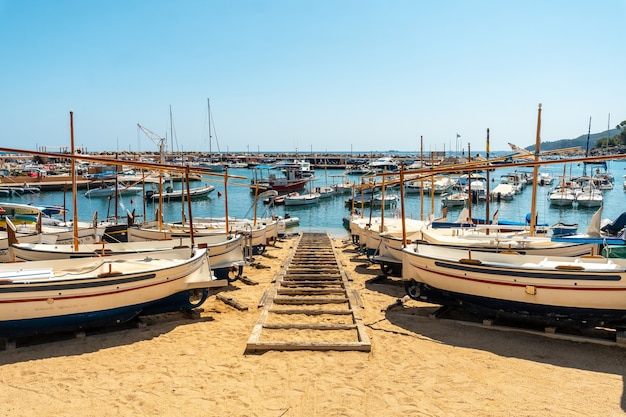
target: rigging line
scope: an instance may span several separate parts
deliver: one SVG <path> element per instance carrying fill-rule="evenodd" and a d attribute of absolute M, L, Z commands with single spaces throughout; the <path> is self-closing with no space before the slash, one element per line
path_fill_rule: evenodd
<path fill-rule="evenodd" d="M 214 119 L 211 111 L 209 115 L 209 116 L 215 138 L 216 145 L 219 153 L 221 154 L 221 151 L 219 146 L 219 142 L 217 136 L 217 132 L 216 132 Z M 211 137 L 210 135 L 209 137 Z"/>

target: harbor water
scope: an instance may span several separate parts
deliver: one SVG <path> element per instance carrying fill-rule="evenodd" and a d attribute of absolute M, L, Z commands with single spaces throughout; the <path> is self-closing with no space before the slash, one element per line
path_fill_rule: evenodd
<path fill-rule="evenodd" d="M 191 183 L 191 187 L 198 187 L 203 184 L 212 184 L 217 188 L 207 197 L 192 200 L 192 216 L 197 217 L 224 217 L 228 205 L 228 216 L 238 218 L 266 217 L 271 215 L 299 217 L 301 223 L 293 231 L 327 232 L 334 237 L 343 237 L 349 235 L 343 224 L 343 218 L 349 214 L 350 208 L 344 201 L 352 196 L 344 194 L 321 200 L 317 204 L 302 206 L 271 206 L 259 200 L 255 205 L 255 196 L 249 187 L 249 181 L 253 174 L 253 169 L 228 169 L 230 175 L 245 176 L 248 180 L 230 180 L 225 191 L 223 179 L 214 177 Z M 560 222 L 579 225 L 579 232 L 586 232 L 591 217 L 598 209 L 575 205 L 571 207 L 553 207 L 548 200 L 548 193 L 559 181 L 565 170 L 566 176 L 580 176 L 583 172 L 583 164 L 566 165 L 556 164 L 540 168 L 540 172 L 549 172 L 554 178 L 553 184 L 537 187 L 537 205 L 538 223 L 551 225 Z M 626 161 L 610 161 L 607 168 L 615 178 L 613 190 L 604 190 L 603 219 L 613 220 L 626 210 L 626 195 L 623 185 Z M 531 210 L 532 188 L 529 184 L 523 191 L 511 200 L 490 201 L 489 218 L 497 211 L 499 220 L 524 222 Z M 115 199 L 84 197 L 85 189 L 79 189 L 77 207 L 79 221 L 91 221 L 97 210 L 99 221 L 115 214 Z M 64 205 L 71 212 L 66 215 L 68 220 L 72 219 L 72 191 L 47 191 L 36 194 L 26 193 L 5 199 L 10 202 L 38 205 Z M 433 211 L 436 218 L 443 214 L 440 198 L 437 194 L 433 202 L 428 194 L 421 202 L 419 194 L 405 194 L 405 213 L 407 218 L 427 219 Z M 140 222 L 145 212 L 146 220 L 154 220 L 158 203 L 144 202 L 142 193 L 134 195 L 118 197 L 117 216 L 125 216 L 126 210 L 135 212 Z M 359 176 L 344 176 L 344 171 L 335 169 L 317 169 L 311 187 L 330 185 L 348 180 L 358 185 L 361 181 Z M 165 221 L 181 221 L 183 209 L 187 217 L 187 205 L 179 201 L 163 202 L 163 214 Z M 500 181 L 500 177 L 515 170 L 509 167 L 490 171 L 490 189 L 494 188 Z M 472 205 L 472 216 L 476 218 L 486 218 L 486 202 L 479 202 Z M 448 221 L 456 221 L 463 207 L 449 207 L 447 214 Z M 400 203 L 385 210 L 385 217 L 400 217 Z M 363 216 L 380 216 L 380 208 L 364 208 Z M 387 190 L 386 194 L 399 194 L 398 187 Z M 518 171 L 532 173 L 532 168 L 520 167 Z M 181 183 L 175 183 L 173 188 L 181 188 Z M 587 166 L 588 175 L 594 174 Z"/>

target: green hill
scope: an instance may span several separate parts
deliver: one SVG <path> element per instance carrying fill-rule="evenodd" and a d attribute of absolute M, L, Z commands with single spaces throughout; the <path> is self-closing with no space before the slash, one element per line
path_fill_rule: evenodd
<path fill-rule="evenodd" d="M 547 151 L 572 147 L 579 146 L 585 151 L 587 147 L 587 133 L 574 139 L 562 139 L 554 141 L 541 142 L 541 151 Z M 621 132 L 617 129 L 610 129 L 608 132 L 606 131 L 589 135 L 589 149 L 593 148 L 598 140 L 607 138 L 607 136 L 612 138 Z M 532 152 L 535 148 L 535 144 L 524 148 L 527 150 Z"/>

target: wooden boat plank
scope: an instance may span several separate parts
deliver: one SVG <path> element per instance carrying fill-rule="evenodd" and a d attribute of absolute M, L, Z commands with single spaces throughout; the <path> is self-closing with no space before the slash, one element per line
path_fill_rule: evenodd
<path fill-rule="evenodd" d="M 313 294 L 318 295 L 345 294 L 345 289 L 315 288 L 280 288 L 277 293 L 280 295 L 309 295 Z"/>
<path fill-rule="evenodd" d="M 343 343 L 329 342 L 257 342 L 255 343 L 248 343 L 246 351 L 288 350 L 316 350 L 359 351 L 369 352 L 371 349 L 371 344 L 364 342 L 347 342 Z"/>
<path fill-rule="evenodd" d="M 311 330 L 353 330 L 358 327 L 354 324 L 331 324 L 325 323 L 321 324 L 311 323 L 267 323 L 263 324 L 263 328 L 268 329 L 288 329 Z"/>
<path fill-rule="evenodd" d="M 352 315 L 353 313 L 352 309 L 341 310 L 319 309 L 272 309 L 270 313 L 277 314 L 293 314 L 316 315 Z"/>
<path fill-rule="evenodd" d="M 348 298 L 321 298 L 299 297 L 274 297 L 274 303 L 279 304 L 337 304 L 346 303 L 349 301 Z"/>

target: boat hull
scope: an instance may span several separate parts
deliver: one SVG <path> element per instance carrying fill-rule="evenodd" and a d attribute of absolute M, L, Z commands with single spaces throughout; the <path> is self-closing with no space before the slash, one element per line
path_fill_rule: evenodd
<path fill-rule="evenodd" d="M 143 314 L 191 309 L 201 304 L 206 298 L 208 288 L 226 285 L 227 280 L 218 280 L 211 274 L 206 250 L 179 249 L 147 255 L 122 255 L 103 258 L 64 260 L 0 265 L 0 278 L 3 283 L 0 290 L 0 338 L 12 338 L 120 324 Z M 19 270 L 25 264 L 28 269 Z M 200 296 L 195 298 L 199 290 Z"/>
<path fill-rule="evenodd" d="M 626 324 L 626 275 L 624 264 L 601 258 L 577 259 L 562 257 L 546 258 L 528 255 L 509 255 L 449 250 L 445 252 L 445 258 L 434 255 L 435 251 L 427 246 L 411 245 L 403 251 L 403 277 L 408 294 L 414 298 L 447 305 L 464 305 L 480 311 L 489 311 L 496 316 L 507 315 L 539 321 L 545 324 L 573 323 L 579 326 L 593 326 L 601 324 Z"/>

